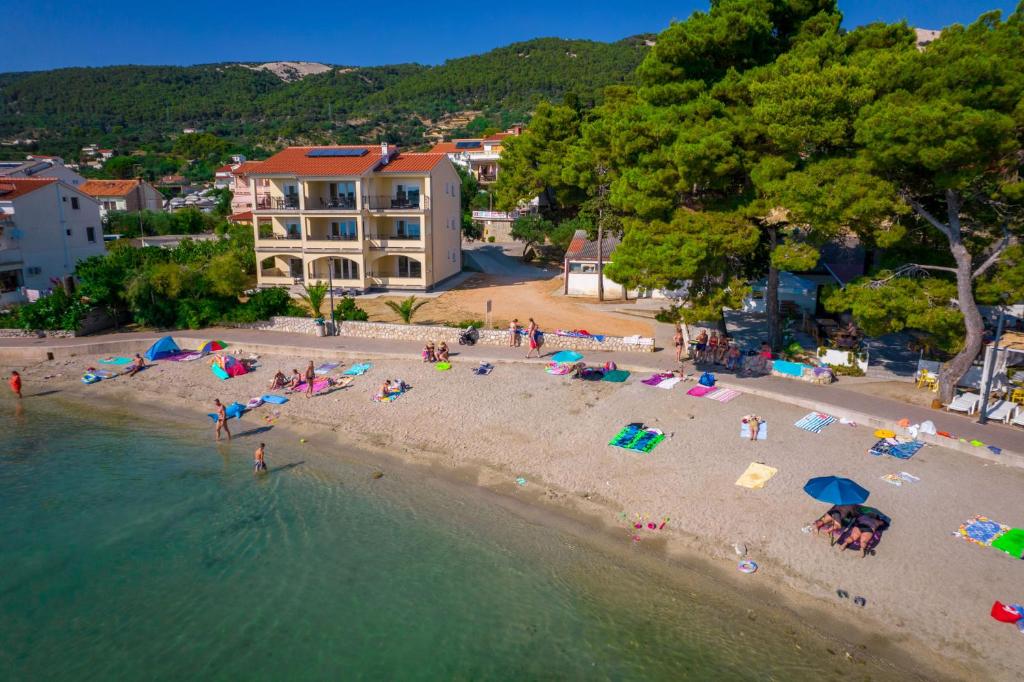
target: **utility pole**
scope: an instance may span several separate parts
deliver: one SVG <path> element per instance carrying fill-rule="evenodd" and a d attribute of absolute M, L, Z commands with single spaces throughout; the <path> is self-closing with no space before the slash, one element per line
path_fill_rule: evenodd
<path fill-rule="evenodd" d="M 604 302 L 603 261 L 604 257 L 603 230 L 604 197 L 607 190 L 607 186 L 603 180 L 608 170 L 603 166 L 598 166 L 597 171 L 599 178 L 599 183 L 597 188 L 599 201 L 598 205 L 597 238 L 598 242 L 597 253 L 597 282 L 598 298 L 600 302 Z"/>
<path fill-rule="evenodd" d="M 331 335 L 335 335 L 337 333 L 337 329 L 335 319 L 334 289 L 333 286 L 333 258 L 328 258 L 328 277 L 329 287 L 331 330 Z"/>

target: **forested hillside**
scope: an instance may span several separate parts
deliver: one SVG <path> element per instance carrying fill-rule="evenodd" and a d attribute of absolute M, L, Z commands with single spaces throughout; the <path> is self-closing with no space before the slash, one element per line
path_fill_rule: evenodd
<path fill-rule="evenodd" d="M 477 127 L 525 118 L 539 100 L 560 100 L 570 92 L 585 100 L 599 99 L 602 87 L 628 79 L 647 51 L 643 37 L 611 43 L 543 38 L 499 48 L 485 54 L 456 59 L 434 67 L 409 64 L 374 67 L 339 67 L 290 83 L 271 73 L 235 64 L 204 65 L 184 67 L 134 66 L 62 69 L 44 72 L 0 74 L 0 140 L 30 138 L 38 140 L 31 150 L 75 158 L 81 145 L 94 142 L 123 152 L 137 148 L 165 151 L 185 126 L 215 133 L 245 147 L 276 147 L 289 142 L 351 142 L 384 137 L 406 145 L 423 144 L 427 132 L 439 118 L 465 111 L 479 111 Z"/>

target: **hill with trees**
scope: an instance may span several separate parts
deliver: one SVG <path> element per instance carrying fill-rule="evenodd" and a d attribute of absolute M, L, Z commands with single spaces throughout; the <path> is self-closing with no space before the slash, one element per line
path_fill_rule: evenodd
<path fill-rule="evenodd" d="M 597 102 L 605 85 L 628 81 L 648 50 L 643 36 L 612 43 L 544 38 L 509 45 L 483 54 L 450 60 L 438 66 L 408 64 L 368 67 L 337 67 L 296 80 L 284 80 L 271 72 L 240 63 L 187 66 L 118 66 L 0 74 L 0 140 L 33 139 L 37 142 L 20 150 L 59 154 L 73 160 L 83 144 L 96 143 L 123 153 L 138 149 L 159 153 L 169 152 L 184 128 L 197 128 L 230 141 L 233 147 L 274 149 L 289 143 L 348 143 L 386 139 L 409 147 L 428 142 L 427 132 L 442 118 L 473 111 L 475 128 L 498 127 L 513 120 L 524 120 L 540 100 L 561 101 L 569 94 L 584 102 Z"/>

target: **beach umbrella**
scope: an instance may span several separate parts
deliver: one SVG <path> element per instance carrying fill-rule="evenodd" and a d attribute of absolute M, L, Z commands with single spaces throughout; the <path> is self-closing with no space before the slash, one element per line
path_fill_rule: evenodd
<path fill-rule="evenodd" d="M 860 504 L 866 501 L 871 493 L 850 479 L 833 476 L 827 476 L 810 479 L 803 488 L 806 493 L 817 500 L 837 505 Z"/>
<path fill-rule="evenodd" d="M 557 353 L 552 357 L 552 361 L 556 363 L 572 363 L 577 362 L 583 358 L 583 355 L 577 352 L 569 350 L 564 350 Z"/>
<path fill-rule="evenodd" d="M 202 344 L 198 350 L 201 353 L 207 353 L 227 349 L 228 344 L 222 341 L 216 340 L 211 340 Z"/>

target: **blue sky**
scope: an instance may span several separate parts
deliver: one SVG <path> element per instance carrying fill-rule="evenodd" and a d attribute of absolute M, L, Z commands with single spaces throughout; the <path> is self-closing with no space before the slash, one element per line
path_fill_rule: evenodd
<path fill-rule="evenodd" d="M 180 3 L 110 0 L 83 2 L 44 0 L 12 1 L 3 12 L 4 49 L 0 53 L 0 72 L 117 64 L 189 64 L 234 61 L 304 60 L 349 65 L 368 65 L 405 62 L 436 63 L 534 37 L 551 36 L 611 41 L 642 32 L 660 32 L 674 19 L 683 19 L 696 9 L 707 9 L 707 0 L 590 0 L 586 3 L 524 0 L 505 3 L 455 0 L 432 2 L 398 0 L 376 3 L 291 3 L 280 0 L 221 0 L 217 2 Z M 968 23 L 989 8 L 1012 12 L 1017 0 L 839 0 L 847 28 L 874 21 L 907 20 L 913 25 L 935 29 L 955 22 Z"/>

